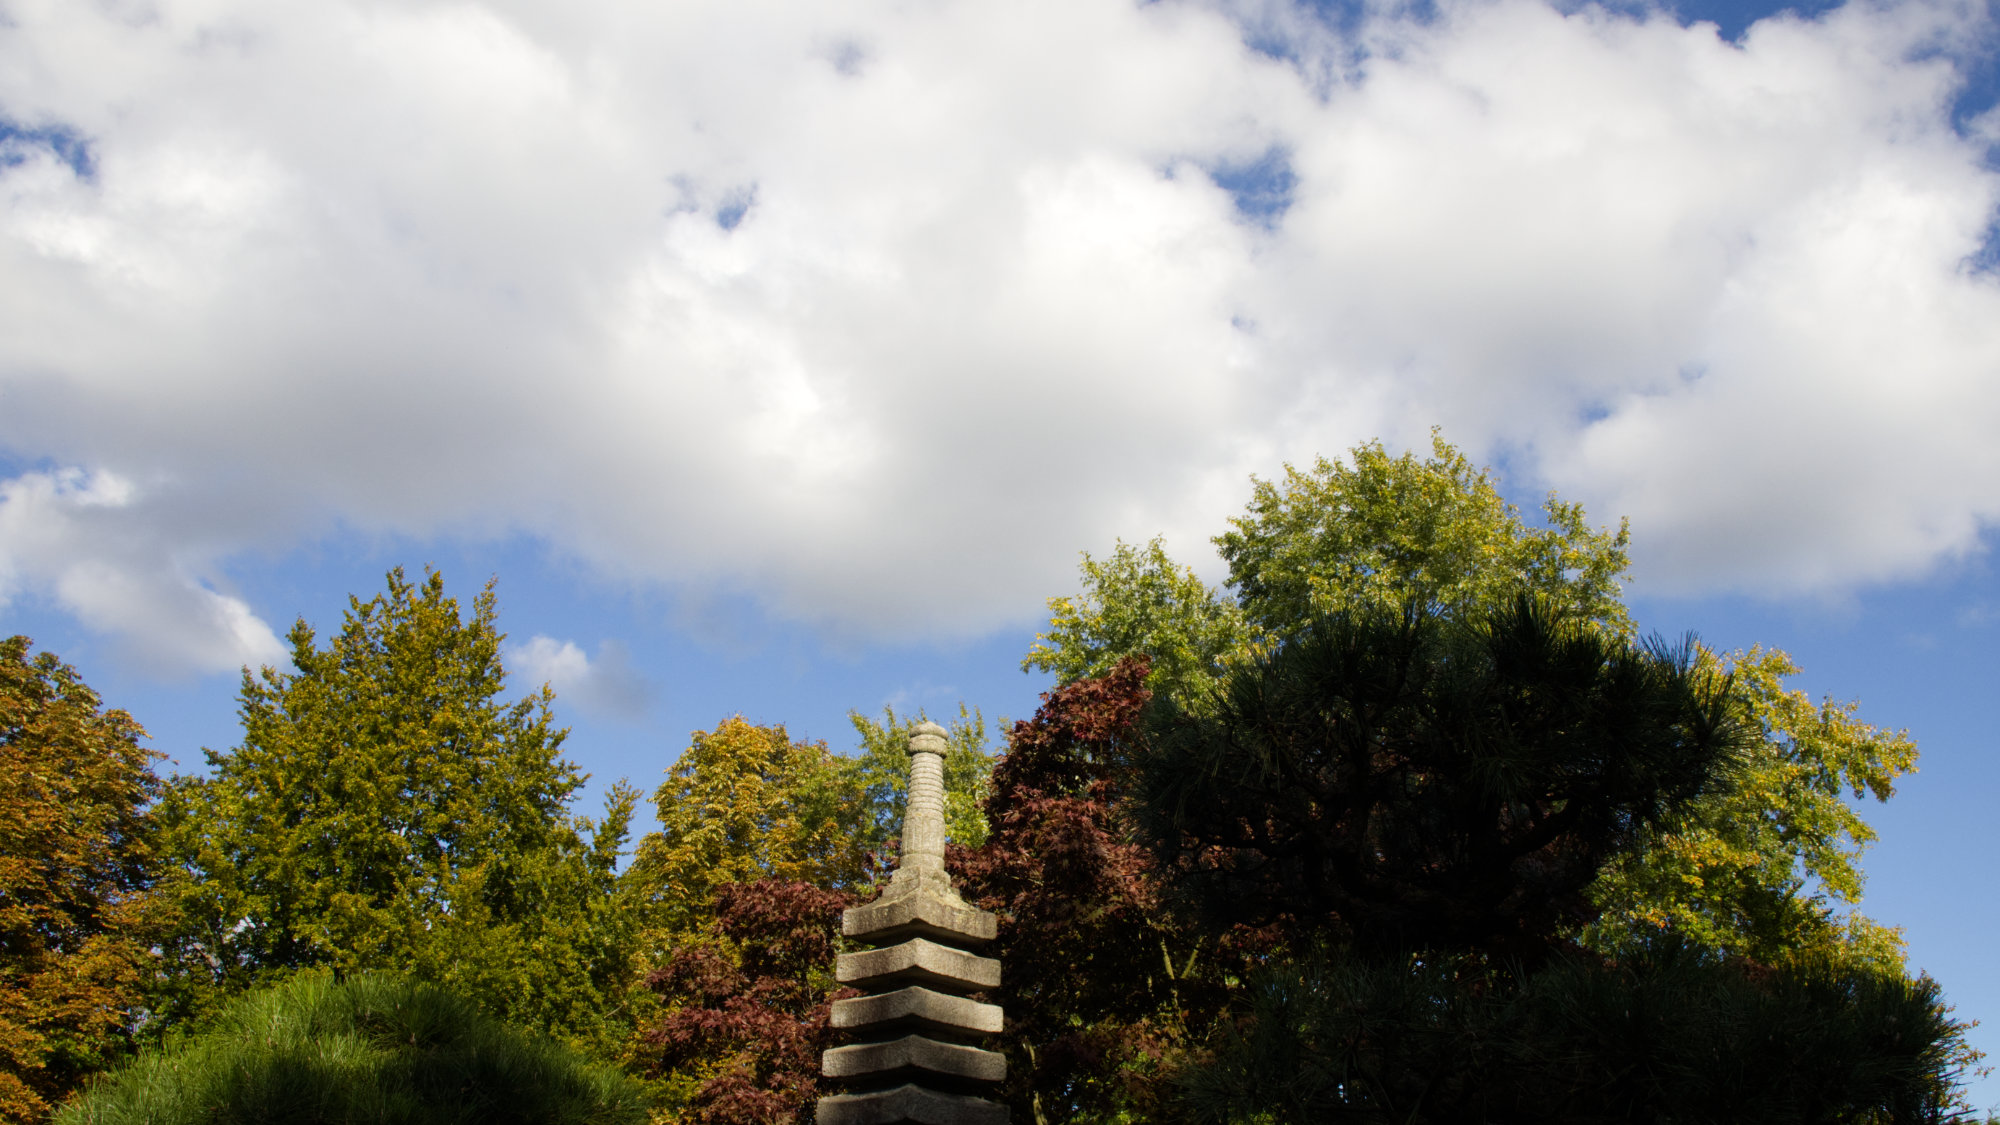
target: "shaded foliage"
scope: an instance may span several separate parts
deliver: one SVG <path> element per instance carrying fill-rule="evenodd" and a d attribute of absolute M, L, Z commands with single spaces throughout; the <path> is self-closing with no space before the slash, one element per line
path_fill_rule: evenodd
<path fill-rule="evenodd" d="M 996 953 L 1006 967 L 996 999 L 1008 1013 L 1003 1046 L 1011 1058 L 1005 1097 L 1024 1122 L 1152 1119 L 1166 1112 L 1162 1077 L 1173 1072 L 1227 999 L 1222 966 L 1243 963 L 1243 934 L 1209 937 L 1177 924 L 1165 907 L 1157 862 L 1132 836 L 1118 800 L 1137 748 L 1138 720 L 1151 694 L 1145 685 L 1148 668 L 1143 658 L 1125 661 L 1102 678 L 1075 681 L 1048 693 L 1034 718 L 1014 724 L 1005 756 L 996 765 L 986 811 L 992 834 L 980 849 L 953 849 L 948 859 L 966 896 L 1003 917 Z"/>
<path fill-rule="evenodd" d="M 670 1114 L 692 1125 L 768 1125 L 775 1122 L 808 1122 L 819 1090 L 820 1052 L 831 1044 L 830 1002 L 852 991 L 833 989 L 832 972 L 841 910 L 855 899 L 851 893 L 773 877 L 748 883 L 725 884 L 714 891 L 714 916 L 701 940 L 684 943 L 647 975 L 646 984 L 664 1007 L 660 1020 L 640 1031 L 636 1059 L 644 1075 L 661 1082 Z"/>
<path fill-rule="evenodd" d="M 638 1125 L 648 1117 L 643 1089 L 609 1065 L 594 1062 L 552 1040 L 510 1028 L 460 996 L 393 974 L 361 974 L 340 981 L 316 971 L 235 999 L 199 1034 L 177 1038 L 124 1069 L 57 1116 L 58 1125 L 444 1125 Z"/>
<path fill-rule="evenodd" d="M 0 1120 L 36 1121 L 87 1077 L 127 1052 L 152 960 L 148 950 L 153 934 L 154 831 L 146 810 L 158 787 L 141 727 L 123 711 L 101 709 L 101 700 L 71 668 L 45 652 L 30 657 L 28 637 L 0 639 Z"/>
<path fill-rule="evenodd" d="M 1196 1122 L 1460 1122 L 1639 1123 L 1750 1121 L 1775 1123 L 1934 1122 L 1950 1119 L 1955 1079 L 1968 1060 L 1961 1033 L 1929 977 L 1912 980 L 1825 963 L 1776 972 L 1666 938 L 1614 962 L 1571 953 L 1527 973 L 1465 954 L 1406 959 L 1311 958 L 1258 974 L 1242 1021 L 1221 1037 L 1213 1064 L 1186 1076 L 1183 1109 Z"/>
<path fill-rule="evenodd" d="M 1196 891 L 1213 917 L 1260 924 L 1284 922 L 1300 938 L 1335 938 L 1365 952 L 1474 947 L 1533 959 L 1564 932 L 1595 916 L 1587 893 L 1604 862 L 1712 788 L 1752 737 L 1722 679 L 1693 669 L 1689 651 L 1635 645 L 1552 614 L 1524 597 L 1510 610 L 1473 621 L 1368 609 L 1323 618 L 1256 663 L 1237 669 L 1222 700 L 1199 712 L 1166 705 L 1149 722 L 1152 744 L 1137 781 L 1145 824 L 1179 881 Z"/>

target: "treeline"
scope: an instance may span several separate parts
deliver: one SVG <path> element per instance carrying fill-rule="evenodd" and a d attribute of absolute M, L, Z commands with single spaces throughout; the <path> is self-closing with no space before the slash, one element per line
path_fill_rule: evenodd
<path fill-rule="evenodd" d="M 1795 667 L 1774 649 L 1731 654 L 1640 637 L 1621 601 L 1627 542 L 1552 496 L 1534 528 L 1441 439 L 1426 460 L 1369 446 L 1256 486 L 1248 508 L 1218 540 L 1230 579 L 1213 589 L 1154 543 L 1091 560 L 1024 661 L 1060 683 L 992 756 L 983 717 L 961 707 L 947 760 L 952 868 L 967 896 L 1001 914 L 1009 1101 L 1020 1122 L 1933 1121 L 1951 1119 L 1970 1052 L 1934 981 L 1905 972 L 1898 934 L 1854 912 L 1869 829 L 1845 798 L 1887 798 L 1916 760 L 1910 740 L 1782 687 Z M 0 645 L 0 996 L 0 1113 L 31 1122 L 128 1056 L 190 1051 L 289 1004 L 320 1004 L 360 1038 L 452 1001 L 567 1050 L 582 1120 L 654 1119 L 731 1125 L 810 1120 L 842 908 L 870 891 L 899 824 L 907 716 L 853 717 L 861 747 L 852 756 L 735 718 L 696 736 L 652 796 L 660 830 L 629 840 L 638 791 L 620 782 L 597 817 L 581 817 L 547 687 L 508 703 L 492 587 L 461 608 L 438 577 L 395 574 L 324 642 L 302 623 L 290 633 L 293 669 L 245 673 L 240 746 L 210 753 L 207 775 L 156 779 L 138 725 L 21 637 Z M 107 1107 L 160 1064 L 145 1062 L 68 1112 L 109 1122 Z M 384 979 L 434 991 L 382 1001 Z"/>

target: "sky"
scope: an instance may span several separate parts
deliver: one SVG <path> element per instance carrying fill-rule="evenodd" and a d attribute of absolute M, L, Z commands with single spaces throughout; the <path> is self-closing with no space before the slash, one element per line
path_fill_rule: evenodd
<path fill-rule="evenodd" d="M 1027 716 L 1048 679 L 1019 669 L 1050 597 L 1075 590 L 1078 555 L 1156 536 L 1213 582 L 1226 576 L 1209 543 L 1261 478 L 1372 439 L 1421 451 L 1437 426 L 1530 511 L 1550 489 L 1633 531 L 1632 608 L 1644 628 L 1793 653 L 1800 687 L 1918 740 L 1923 768 L 1879 808 L 1864 912 L 1894 925 L 2000 1059 L 2000 969 L 1989 962 L 2000 772 L 1984 704 L 2000 694 L 2000 585 L 1991 558 L 2000 506 L 2000 14 L 1990 2 L 1550 4 L 1534 0 L 1303 4 L 1287 0 L 456 2 L 329 0 L 0 0 L 0 633 L 28 633 L 142 721 L 178 770 L 235 743 L 239 669 L 279 661 L 295 619 L 327 630 L 392 567 L 438 567 L 461 596 L 494 578 L 516 684 L 551 683 L 594 796 L 619 776 L 651 789 L 694 731 L 737 713 L 851 749 L 850 709 Z"/>

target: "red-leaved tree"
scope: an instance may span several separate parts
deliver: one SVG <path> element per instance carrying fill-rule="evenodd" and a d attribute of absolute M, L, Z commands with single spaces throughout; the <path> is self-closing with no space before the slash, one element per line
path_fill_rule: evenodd
<path fill-rule="evenodd" d="M 678 1104 L 679 1119 L 697 1125 L 769 1125 L 810 1122 L 819 1087 L 820 1053 L 830 1042 L 830 1002 L 853 991 L 835 989 L 832 974 L 841 909 L 853 902 L 852 894 L 770 877 L 756 882 L 725 884 L 715 891 L 715 916 L 704 942 L 683 945 L 645 981 L 667 1009 L 662 1019 L 639 1037 L 649 1053 L 641 1062 L 649 1078 L 666 1079 L 667 1097 Z"/>
<path fill-rule="evenodd" d="M 1047 693 L 1034 718 L 1014 724 L 1005 755 L 994 769 L 986 810 L 991 835 L 978 849 L 953 849 L 949 862 L 966 897 L 1001 915 L 1002 986 L 994 997 L 1008 1013 L 1003 1045 L 1011 1060 L 1005 1095 L 1019 1120 L 1048 1123 L 1129 1115 L 1152 1120 L 1161 1116 L 1170 1076 L 1202 1039 L 1226 1001 L 1226 967 L 1242 963 L 1245 934 L 1214 940 L 1177 921 L 1164 899 L 1159 867 L 1151 853 L 1136 841 L 1121 805 L 1122 785 L 1140 737 L 1139 719 L 1149 699 L 1146 657 L 1133 657 L 1100 678 L 1077 680 Z"/>

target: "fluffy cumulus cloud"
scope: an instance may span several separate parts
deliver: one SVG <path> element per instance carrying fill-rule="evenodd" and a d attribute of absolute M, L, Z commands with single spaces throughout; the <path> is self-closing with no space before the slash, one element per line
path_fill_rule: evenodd
<path fill-rule="evenodd" d="M 213 557 L 159 520 L 173 504 L 147 503 L 141 489 L 110 472 L 30 472 L 0 483 L 0 603 L 29 593 L 49 596 L 86 625 L 118 638 L 132 663 L 161 674 L 232 670 L 243 664 L 277 664 L 285 654 L 277 638 L 241 599 L 213 588 L 203 577 L 213 569 Z"/>
<path fill-rule="evenodd" d="M 549 685 L 564 702 L 574 704 L 588 714 L 631 720 L 643 716 L 651 701 L 651 687 L 631 665 L 628 651 L 615 641 L 604 642 L 595 661 L 591 659 L 576 643 L 538 634 L 522 645 L 508 644 L 502 656 L 517 685 Z"/>
<path fill-rule="evenodd" d="M 17 0 L 0 57 L 0 448 L 24 466 L 0 491 L 0 592 L 51 596 L 166 660 L 225 665 L 271 651 L 271 633 L 219 587 L 229 558 L 341 527 L 415 535 L 540 535 L 621 580 L 750 594 L 779 614 L 861 634 L 964 634 L 1023 619 L 1069 581 L 1076 550 L 1161 532 L 1192 549 L 1243 501 L 1246 476 L 1376 436 L 1407 445 L 1435 424 L 1476 453 L 1633 523 L 1646 589 L 1800 594 L 1905 576 L 1972 549 L 2000 511 L 2000 285 L 1977 262 L 2000 196 L 1981 121 L 1953 128 L 1963 45 L 1991 37 L 1981 6 L 1917 0 L 1766 20 L 1731 44 L 1706 25 L 1522 0 L 1446 0 L 1431 19 L 1371 14 L 1339 32 L 1290 7 L 1119 0 L 613 4 L 335 0 Z"/>

